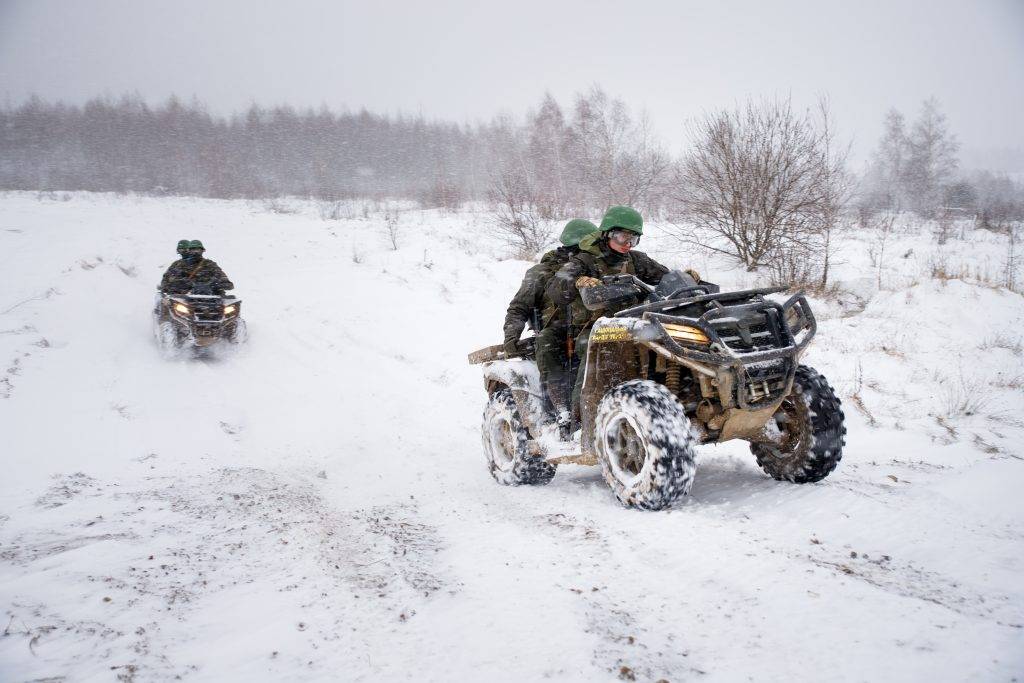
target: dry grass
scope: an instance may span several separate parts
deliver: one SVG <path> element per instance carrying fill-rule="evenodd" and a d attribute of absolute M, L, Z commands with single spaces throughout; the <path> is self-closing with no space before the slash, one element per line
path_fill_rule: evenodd
<path fill-rule="evenodd" d="M 990 405 L 993 399 L 992 388 L 989 383 L 980 378 L 972 376 L 965 376 L 961 370 L 958 376 L 944 387 L 944 416 L 949 418 L 968 417 L 980 414 Z"/>
<path fill-rule="evenodd" d="M 966 280 L 969 276 L 969 272 L 966 266 L 962 264 L 955 266 L 950 263 L 949 258 L 944 254 L 936 253 L 931 255 L 928 261 L 929 272 L 931 278 L 946 282 L 953 280 Z"/>
<path fill-rule="evenodd" d="M 285 215 L 293 215 L 298 214 L 301 212 L 299 208 L 291 205 L 280 199 L 275 198 L 273 199 L 268 199 L 263 201 L 262 205 L 264 210 L 270 213 Z"/>
<path fill-rule="evenodd" d="M 864 384 L 863 368 L 859 358 L 855 366 L 855 373 L 853 385 L 853 391 L 850 396 L 850 400 L 854 405 L 865 417 L 869 426 L 875 427 L 879 424 L 876 419 L 868 409 L 861 394 Z"/>
<path fill-rule="evenodd" d="M 999 375 L 992 383 L 992 385 L 998 388 L 1009 389 L 1024 389 L 1024 374 L 1019 375 L 1005 376 Z"/>
<path fill-rule="evenodd" d="M 952 263 L 948 255 L 941 253 L 933 253 L 929 258 L 927 264 L 930 277 L 943 283 L 955 280 L 974 284 L 992 289 L 999 289 L 1005 286 L 999 273 L 994 273 L 986 266 L 975 265 L 973 268 L 962 262 Z"/>
<path fill-rule="evenodd" d="M 902 360 L 906 360 L 906 354 L 900 350 L 896 348 L 884 345 L 880 347 L 881 352 L 891 357 L 896 358 Z"/>
<path fill-rule="evenodd" d="M 1020 429 L 1024 429 L 1024 420 L 1016 416 L 1016 414 L 1009 411 L 1001 411 L 993 414 L 987 417 L 990 421 L 996 424 Z"/>
<path fill-rule="evenodd" d="M 1020 356 L 1024 355 L 1024 337 L 1019 335 L 1015 336 L 1007 332 L 1000 332 L 984 340 L 979 347 L 982 350 L 999 349 L 1003 349 L 1007 350 L 1015 356 Z"/>
<path fill-rule="evenodd" d="M 972 443 L 978 448 L 987 454 L 993 455 L 1002 453 L 1002 449 L 999 447 L 985 440 L 981 435 L 974 433 L 972 439 Z"/>
<path fill-rule="evenodd" d="M 941 416 L 936 416 L 936 422 L 947 431 L 948 436 L 951 441 L 956 441 L 958 438 L 958 433 L 955 427 L 951 425 Z"/>
<path fill-rule="evenodd" d="M 860 393 L 858 392 L 851 395 L 850 399 L 853 404 L 865 417 L 869 426 L 874 427 L 878 425 L 877 421 L 871 412 L 867 408 Z"/>

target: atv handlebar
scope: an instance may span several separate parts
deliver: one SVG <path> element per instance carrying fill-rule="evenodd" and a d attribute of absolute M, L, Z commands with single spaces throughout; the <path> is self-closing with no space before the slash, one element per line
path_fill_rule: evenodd
<path fill-rule="evenodd" d="M 608 275 L 601 278 L 602 285 L 614 285 L 631 284 L 650 294 L 655 293 L 655 287 L 647 284 L 634 275 L 627 274 L 625 275 Z"/>
<path fill-rule="evenodd" d="M 695 296 L 679 296 L 673 293 L 672 298 L 661 300 L 654 300 L 625 309 L 616 313 L 614 317 L 638 317 L 645 312 L 656 312 L 681 306 L 715 300 L 727 301 L 735 299 L 742 299 L 786 291 L 787 287 L 773 287 L 769 288 L 761 288 L 722 293 L 718 292 L 702 294 Z"/>
<path fill-rule="evenodd" d="M 717 294 L 721 290 L 716 284 L 695 280 L 691 275 L 678 271 L 668 271 L 656 287 L 631 274 L 608 275 L 601 278 L 601 284 L 580 290 L 584 306 L 590 310 L 598 311 L 610 306 L 630 306 L 629 311 L 644 306 L 650 306 L 665 301 Z M 646 297 L 646 302 L 638 305 L 636 299 L 641 296 Z"/>

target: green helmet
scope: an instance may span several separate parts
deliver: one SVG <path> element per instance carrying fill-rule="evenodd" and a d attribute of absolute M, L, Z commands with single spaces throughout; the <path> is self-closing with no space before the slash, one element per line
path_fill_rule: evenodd
<path fill-rule="evenodd" d="M 188 242 L 188 249 L 199 249 L 205 251 L 205 248 L 200 240 L 192 240 Z"/>
<path fill-rule="evenodd" d="M 600 231 L 605 232 L 617 228 L 624 229 L 641 236 L 643 232 L 643 220 L 639 212 L 630 207 L 620 205 L 609 208 L 606 212 L 600 225 Z"/>
<path fill-rule="evenodd" d="M 588 235 L 598 231 L 598 227 L 591 222 L 584 219 L 572 219 L 564 227 L 558 240 L 565 246 L 577 246 L 582 238 Z"/>
<path fill-rule="evenodd" d="M 182 239 L 178 241 L 176 250 L 178 254 L 182 254 L 188 249 L 189 245 L 189 240 Z"/>

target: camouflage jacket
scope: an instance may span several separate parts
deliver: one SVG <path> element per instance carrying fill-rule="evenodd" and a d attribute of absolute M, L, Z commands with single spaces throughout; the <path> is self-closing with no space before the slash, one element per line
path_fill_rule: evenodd
<path fill-rule="evenodd" d="M 599 318 L 617 312 L 613 310 L 590 311 L 584 307 L 575 282 L 581 276 L 600 278 L 607 275 L 631 274 L 648 284 L 657 285 L 668 269 L 642 252 L 632 250 L 626 255 L 617 254 L 608 247 L 606 239 L 602 239 L 599 232 L 584 238 L 580 244 L 580 252 L 559 269 L 549 282 L 546 293 L 559 312 L 568 310 L 573 328 L 580 330 L 588 327 Z"/>
<path fill-rule="evenodd" d="M 545 294 L 546 287 L 549 280 L 559 268 L 578 252 L 577 247 L 561 247 L 546 253 L 539 263 L 528 269 L 518 291 L 509 304 L 503 327 L 505 342 L 518 340 L 528 322 L 533 326 L 538 319 L 541 327 L 547 325 L 547 320 Z"/>
<path fill-rule="evenodd" d="M 160 285 L 160 290 L 165 293 L 180 294 L 189 292 L 195 284 L 208 284 L 216 292 L 221 292 L 232 289 L 234 286 L 220 267 L 214 261 L 207 259 L 201 259 L 198 264 L 192 265 L 187 264 L 182 258 L 172 264 L 163 275 Z"/>

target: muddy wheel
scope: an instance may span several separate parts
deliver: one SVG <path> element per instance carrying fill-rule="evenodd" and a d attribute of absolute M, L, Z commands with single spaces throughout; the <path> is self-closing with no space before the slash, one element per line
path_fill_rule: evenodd
<path fill-rule="evenodd" d="M 784 400 L 768 425 L 768 433 L 773 441 L 751 444 L 751 450 L 761 468 L 774 479 L 802 483 L 817 482 L 829 475 L 836 467 L 841 459 L 845 433 L 844 418 L 839 399 L 825 378 L 812 368 L 805 366 L 798 366 L 792 391 Z"/>
<path fill-rule="evenodd" d="M 162 321 L 157 324 L 155 333 L 157 341 L 161 354 L 165 358 L 173 358 L 180 352 L 182 344 L 177 328 L 171 321 Z"/>
<path fill-rule="evenodd" d="M 483 445 L 490 472 L 495 480 L 504 485 L 541 485 L 549 483 L 555 474 L 556 466 L 545 461 L 540 457 L 530 455 L 528 449 L 529 432 L 521 422 L 515 401 L 509 389 L 505 388 L 495 391 L 491 396 L 483 413 L 482 434 Z"/>
<path fill-rule="evenodd" d="M 659 510 L 670 506 L 689 491 L 695 472 L 694 454 L 696 443 L 683 407 L 666 387 L 650 380 L 631 380 L 615 387 L 604 396 L 598 407 L 595 423 L 595 446 L 605 479 L 620 502 L 627 506 L 648 510 Z"/>

